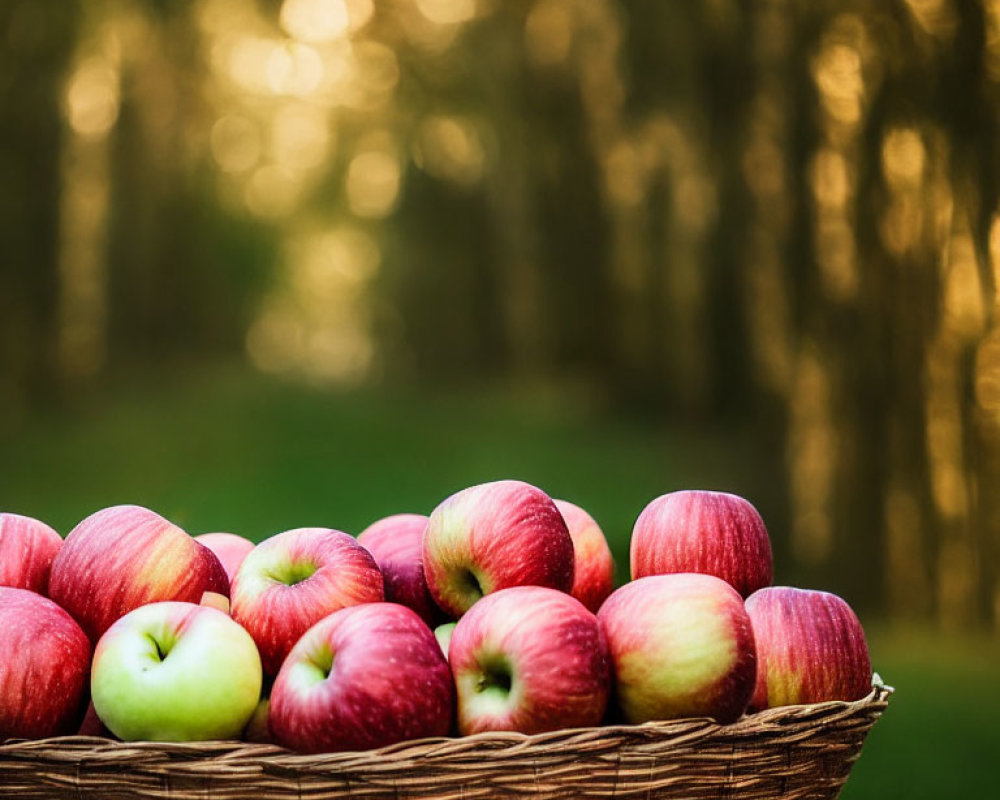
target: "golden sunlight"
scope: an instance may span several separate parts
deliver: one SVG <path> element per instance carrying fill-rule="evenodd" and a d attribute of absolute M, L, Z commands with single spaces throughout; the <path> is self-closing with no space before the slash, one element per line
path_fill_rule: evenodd
<path fill-rule="evenodd" d="M 957 24 L 957 16 L 952 0 L 904 0 L 915 22 L 925 33 L 938 38 L 947 40 L 953 37 Z"/>
<path fill-rule="evenodd" d="M 304 171 L 319 168 L 326 162 L 332 148 L 333 128 L 329 123 L 325 109 L 301 102 L 291 102 L 279 107 L 271 117 L 271 136 L 270 143 L 272 155 L 276 162 L 291 169 Z"/>
<path fill-rule="evenodd" d="M 922 179 L 926 157 L 926 150 L 919 132 L 913 128 L 904 127 L 892 129 L 886 133 L 883 140 L 882 155 L 883 173 L 890 186 L 897 189 L 915 187 L 919 185 Z"/>
<path fill-rule="evenodd" d="M 352 212 L 359 217 L 374 218 L 382 218 L 388 216 L 394 209 L 400 189 L 401 171 L 398 159 L 387 147 L 375 146 L 368 149 L 364 149 L 352 158 L 348 167 L 346 183 L 348 202 Z"/>
<path fill-rule="evenodd" d="M 832 420 L 831 379 L 825 358 L 814 343 L 806 342 L 799 354 L 793 391 L 791 428 L 788 446 L 791 480 L 793 551 L 802 563 L 814 565 L 822 563 L 829 557 L 833 536 L 831 513 L 833 481 L 839 457 L 838 442 Z"/>
<path fill-rule="evenodd" d="M 557 66 L 568 62 L 573 42 L 574 22 L 572 5 L 562 0 L 541 0 L 531 8 L 525 23 L 525 44 L 528 57 L 538 66 Z"/>
<path fill-rule="evenodd" d="M 210 133 L 210 145 L 212 154 L 220 168 L 226 173 L 237 173 L 244 172 L 256 166 L 261 156 L 262 146 L 260 130 L 254 122 L 241 114 L 227 114 L 215 122 Z"/>
<path fill-rule="evenodd" d="M 116 69 L 105 58 L 95 57 L 81 63 L 70 78 L 65 95 L 65 105 L 66 115 L 70 125 L 76 133 L 86 137 L 102 137 L 108 132 L 117 120 L 119 109 L 119 99 L 118 76 Z"/>
<path fill-rule="evenodd" d="M 324 69 L 322 59 L 316 50 L 308 45 L 295 42 L 286 45 L 275 46 L 271 49 L 266 64 L 267 83 L 272 92 L 283 95 L 307 95 L 315 91 L 321 84 Z"/>
<path fill-rule="evenodd" d="M 378 243 L 362 229 L 349 225 L 342 225 L 333 229 L 304 231 L 292 237 L 285 249 L 290 281 L 268 298 L 262 311 L 248 331 L 245 345 L 251 361 L 264 372 L 293 373 L 321 383 L 352 384 L 364 379 L 371 366 L 375 350 L 371 334 L 369 285 L 379 269 L 381 254 Z"/>
<path fill-rule="evenodd" d="M 476 184 L 482 177 L 486 160 L 483 142 L 475 125 L 470 120 L 454 116 L 436 115 L 427 118 L 420 124 L 414 151 L 414 160 L 417 165 L 435 177 L 463 185 Z"/>
<path fill-rule="evenodd" d="M 850 173 L 850 167 L 847 160 L 842 153 L 832 148 L 826 147 L 818 151 L 813 157 L 810 173 L 810 181 L 816 202 L 823 210 L 840 211 L 846 207 L 853 191 L 853 177 Z"/>
<path fill-rule="evenodd" d="M 268 218 L 278 218 L 286 216 L 294 210 L 300 196 L 301 184 L 299 177 L 289 169 L 278 165 L 268 164 L 255 170 L 246 185 L 244 197 L 247 208 L 258 216 Z"/>
<path fill-rule="evenodd" d="M 348 32 L 350 24 L 350 18 L 345 0 L 285 0 L 280 11 L 280 24 L 289 35 L 303 42 L 317 43 L 333 41 Z"/>
<path fill-rule="evenodd" d="M 468 21 L 476 16 L 477 10 L 477 0 L 415 0 L 416 5 L 421 14 L 429 21 L 441 25 L 457 25 Z"/>

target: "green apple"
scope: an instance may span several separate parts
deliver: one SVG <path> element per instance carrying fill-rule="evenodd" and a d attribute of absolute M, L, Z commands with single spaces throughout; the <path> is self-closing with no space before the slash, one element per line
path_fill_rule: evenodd
<path fill-rule="evenodd" d="M 186 741 L 238 738 L 258 706 L 262 683 L 261 660 L 251 635 L 234 620 L 218 609 L 183 602 L 165 601 L 142 606 L 121 617 L 102 636 L 95 649 L 91 677 L 92 699 L 97 716 L 121 740 Z"/>
<path fill-rule="evenodd" d="M 448 622 L 440 625 L 434 628 L 434 634 L 446 658 L 447 658 L 452 635 L 457 624 L 456 622 Z"/>

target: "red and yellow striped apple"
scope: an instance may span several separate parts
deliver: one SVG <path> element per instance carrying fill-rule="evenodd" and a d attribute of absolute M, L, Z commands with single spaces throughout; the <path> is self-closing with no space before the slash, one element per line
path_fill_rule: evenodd
<path fill-rule="evenodd" d="M 447 735 L 453 715 L 454 690 L 448 665 L 433 633 L 414 611 L 399 604 L 382 602 L 358 605 L 335 612 L 311 627 L 299 640 L 282 665 L 271 691 L 268 726 L 277 743 L 301 752 L 326 752 L 370 749 L 420 737 Z"/>
<path fill-rule="evenodd" d="M 428 588 L 436 604 L 454 618 L 459 617 L 483 596 L 504 588 L 522 585 L 545 586 L 568 592 L 573 586 L 574 562 L 573 543 L 564 520 L 551 498 L 540 489 L 522 481 L 502 480 L 466 488 L 449 497 L 436 507 L 430 515 L 423 543 L 423 562 Z"/>
<path fill-rule="evenodd" d="M 325 616 L 345 607 L 384 599 L 383 577 L 372 555 L 348 534 L 328 528 L 299 528 L 277 534 L 260 543 L 245 557 L 233 581 L 231 595 L 232 617 L 247 629 L 257 644 L 265 673 L 272 676 L 277 674 L 282 662 L 305 631 Z"/>
<path fill-rule="evenodd" d="M 563 592 L 546 587 L 522 586 L 500 590 L 481 599 L 464 614 L 452 632 L 448 658 L 456 685 L 458 730 L 462 735 L 492 730 L 536 733 L 563 728 L 599 725 L 606 709 L 610 686 L 608 651 L 596 617 L 580 601 Z"/>
<path fill-rule="evenodd" d="M 216 555 L 226 572 L 228 578 L 231 582 L 244 558 L 255 546 L 254 542 L 236 534 L 225 532 L 213 532 L 198 535 L 194 537 L 196 541 L 208 548 Z"/>
<path fill-rule="evenodd" d="M 91 645 L 85 633 L 69 614 L 52 601 L 34 592 L 22 588 L 0 587 L 0 742 L 8 738 L 39 738 L 74 733 L 80 725 L 87 701 L 87 683 L 91 660 Z"/>
<path fill-rule="evenodd" d="M 596 613 L 602 603 L 614 590 L 614 561 L 604 533 L 590 514 L 578 506 L 567 501 L 556 499 L 555 504 L 566 522 L 574 547 L 574 579 L 570 594 L 580 600 L 591 612 Z"/>
<path fill-rule="evenodd" d="M 751 702 L 753 710 L 786 705 L 816 703 L 831 700 L 857 701 L 867 695 L 871 688 L 872 671 L 869 651 L 861 623 L 846 601 L 832 593 L 781 586 L 761 589 L 747 599 L 746 606 L 755 635 L 758 663 L 756 687 Z"/>
<path fill-rule="evenodd" d="M 769 536 L 761 516 L 750 502 L 734 494 L 702 490 L 686 490 L 665 494 L 651 501 L 643 510 L 635 522 L 630 543 L 631 575 L 633 579 L 654 575 L 691 572 L 713 575 L 727 581 L 745 598 L 758 589 L 771 584 L 773 576 L 773 562 Z"/>
<path fill-rule="evenodd" d="M 597 615 L 609 646 L 618 703 L 626 721 L 634 723 L 694 716 L 709 716 L 721 723 L 733 722 L 744 712 L 752 694 L 756 676 L 756 662 L 753 632 L 742 598 L 728 583 L 714 576 L 688 573 L 642 577 L 619 588 L 605 601 Z"/>
<path fill-rule="evenodd" d="M 0 585 L 26 589 L 47 596 L 52 562 L 63 544 L 62 537 L 45 523 L 32 518 L 11 513 L 0 513 Z"/>
<path fill-rule="evenodd" d="M 152 511 L 139 506 L 123 505 L 101 510 L 84 519 L 71 531 L 53 562 L 48 595 L 71 614 L 95 643 L 114 622 L 129 611 L 152 602 L 173 600 L 198 603 L 206 591 L 229 596 L 229 584 L 224 568 L 212 551 L 197 542 L 183 530 Z"/>

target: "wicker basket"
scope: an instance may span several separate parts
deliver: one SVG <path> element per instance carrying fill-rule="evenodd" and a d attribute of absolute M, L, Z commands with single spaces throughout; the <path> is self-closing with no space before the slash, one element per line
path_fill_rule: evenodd
<path fill-rule="evenodd" d="M 731 798 L 763 800 L 836 797 L 860 753 L 866 735 L 885 709 L 891 689 L 878 684 L 869 697 L 858 701 L 784 707 L 750 715 L 727 727 L 699 719 L 569 730 L 531 736 L 492 733 L 452 739 L 423 739 L 368 752 L 302 756 L 274 746 L 219 741 L 187 744 L 123 743 L 89 737 L 64 737 L 33 741 L 10 741 L 0 746 L 0 795 L 27 800 L 65 798 L 96 800 L 231 800 L 275 798 L 330 800 L 345 798 L 476 800 L 491 798 Z"/>

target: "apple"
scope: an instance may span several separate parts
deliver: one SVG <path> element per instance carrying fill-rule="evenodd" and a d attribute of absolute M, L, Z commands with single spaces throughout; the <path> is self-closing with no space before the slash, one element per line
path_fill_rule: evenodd
<path fill-rule="evenodd" d="M 768 534 L 761 516 L 750 502 L 734 494 L 701 490 L 687 490 L 669 493 L 656 498 L 645 507 L 635 522 L 630 543 L 631 575 L 633 579 L 654 575 L 691 572 L 713 575 L 727 581 L 745 598 L 758 589 L 771 584 L 773 573 L 772 553 Z"/>
<path fill-rule="evenodd" d="M 271 744 L 275 743 L 270 733 L 268 722 L 269 717 L 270 697 L 261 697 L 242 733 L 242 739 L 248 742 L 262 744 Z"/>
<path fill-rule="evenodd" d="M 87 711 L 83 714 L 83 719 L 76 733 L 77 736 L 94 736 L 104 739 L 112 739 L 116 737 L 101 720 L 97 715 L 97 711 L 94 707 L 94 702 L 92 699 L 87 705 Z"/>
<path fill-rule="evenodd" d="M 261 662 L 252 638 L 240 625 L 218 609 L 184 602 L 167 601 L 148 604 L 131 611 L 112 624 L 101 637 L 94 652 L 91 680 L 92 701 L 98 717 L 114 735 L 125 741 L 194 741 L 238 738 L 257 707 L 262 687 Z"/>
<path fill-rule="evenodd" d="M 101 510 L 84 519 L 71 531 L 53 562 L 48 595 L 71 614 L 94 643 L 118 619 L 128 612 L 148 603 L 170 600 L 198 603 L 205 592 L 229 594 L 229 583 L 224 569 L 215 555 L 177 526 L 150 510 L 139 506 L 123 505 Z"/>
<path fill-rule="evenodd" d="M 504 588 L 522 585 L 546 586 L 567 592 L 572 588 L 574 564 L 573 543 L 564 520 L 551 498 L 540 489 L 521 481 L 503 480 L 470 487 L 453 494 L 434 509 L 429 518 L 423 545 L 423 562 L 428 587 L 436 604 L 454 618 L 458 618 L 483 596 Z"/>
<path fill-rule="evenodd" d="M 734 722 L 745 710 L 755 686 L 756 664 L 753 630 L 741 596 L 727 582 L 710 575 L 688 573 L 642 577 L 619 588 L 603 604 L 597 616 L 607 640 L 612 662 L 618 703 L 626 721 L 632 723 L 696 716 L 709 716 L 721 723 Z"/>
<path fill-rule="evenodd" d="M 448 622 L 440 625 L 434 628 L 434 634 L 444 654 L 447 658 L 449 650 L 451 638 L 457 623 L 455 622 Z"/>
<path fill-rule="evenodd" d="M 49 579 L 52 562 L 63 544 L 62 537 L 45 523 L 32 518 L 11 513 L 0 513 L 0 585 L 30 590 L 47 596 Z"/>
<path fill-rule="evenodd" d="M 85 713 L 77 731 L 77 735 L 82 736 L 105 738 L 113 738 L 114 734 L 107 728 L 97 715 L 92 700 L 88 704 Z"/>
<path fill-rule="evenodd" d="M 574 547 L 574 579 L 570 594 L 580 600 L 591 612 L 596 613 L 605 599 L 610 595 L 614 588 L 614 563 L 611 552 L 603 532 L 591 515 L 577 505 L 564 500 L 556 499 L 555 504 L 566 522 Z"/>
<path fill-rule="evenodd" d="M 522 586 L 498 590 L 473 605 L 457 623 L 449 643 L 449 660 L 456 685 L 458 731 L 463 735 L 486 731 L 516 731 L 529 734 L 565 728 L 599 725 L 606 709 L 610 686 L 608 651 L 596 617 L 578 600 L 563 592 L 546 587 Z"/>
<path fill-rule="evenodd" d="M 271 692 L 269 726 L 276 741 L 286 747 L 306 753 L 370 749 L 426 736 L 445 736 L 449 731 L 453 712 L 454 690 L 448 665 L 431 630 L 413 610 L 395 603 L 380 602 L 347 607 L 322 619 L 302 636 L 281 667 Z"/>
<path fill-rule="evenodd" d="M 69 614 L 52 601 L 30 590 L 12 587 L 0 587 L 0 743 L 9 738 L 43 738 L 75 732 L 79 727 L 87 701 L 87 679 L 90 667 L 91 645 L 85 633 Z"/>
<path fill-rule="evenodd" d="M 226 532 L 214 532 L 195 536 L 194 540 L 207 547 L 216 555 L 226 572 L 231 582 L 243 559 L 255 546 L 254 542 L 241 536 Z"/>
<path fill-rule="evenodd" d="M 372 553 L 382 572 L 385 583 L 385 600 L 411 607 L 431 628 L 444 619 L 443 613 L 436 605 L 428 590 L 423 567 L 423 537 L 428 521 L 426 516 L 415 514 L 397 514 L 376 521 L 359 534 L 358 542 Z"/>
<path fill-rule="evenodd" d="M 750 705 L 753 710 L 786 705 L 815 703 L 833 700 L 853 701 L 864 697 L 870 692 L 872 673 L 870 655 L 861 623 L 846 601 L 832 593 L 781 586 L 760 589 L 747 599 L 746 606 L 755 635 L 758 664 L 756 685 Z"/>
<path fill-rule="evenodd" d="M 344 607 L 384 599 L 383 577 L 373 556 L 352 537 L 345 533 L 327 528 L 300 528 L 279 533 L 260 543 L 245 557 L 234 578 L 230 597 L 233 618 L 247 629 L 258 645 L 265 673 L 272 676 L 277 674 L 283 660 L 303 633 L 322 618 Z"/>
<path fill-rule="evenodd" d="M 229 615 L 231 610 L 229 598 L 225 595 L 209 591 L 203 593 L 199 603 L 201 605 L 206 605 L 221 611 Z"/>

